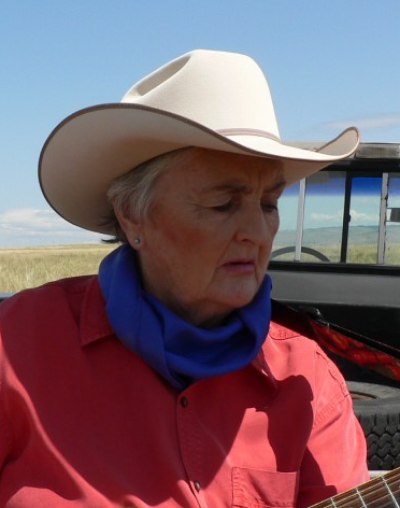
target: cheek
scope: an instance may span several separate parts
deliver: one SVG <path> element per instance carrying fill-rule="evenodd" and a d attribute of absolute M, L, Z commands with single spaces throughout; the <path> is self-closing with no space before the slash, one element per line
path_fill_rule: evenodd
<path fill-rule="evenodd" d="M 222 254 L 221 240 L 215 231 L 213 235 L 205 234 L 203 230 L 195 229 L 190 229 L 186 231 L 182 231 L 178 234 L 171 236 L 172 243 L 176 258 L 180 260 L 180 265 L 190 272 L 191 279 L 206 276 L 207 270 L 214 270 L 217 263 Z"/>
<path fill-rule="evenodd" d="M 171 290 L 184 301 L 191 301 L 195 295 L 202 294 L 209 285 L 213 279 L 218 259 L 217 249 L 203 233 L 195 229 L 190 229 L 186 230 L 178 228 L 174 231 L 169 232 L 168 236 L 164 236 L 165 241 L 165 245 L 161 246 L 160 253 L 156 262 L 159 263 L 158 274 L 163 273 L 162 277 Z"/>
<path fill-rule="evenodd" d="M 274 213 L 269 219 L 268 224 L 270 240 L 272 242 L 274 239 L 279 229 L 280 223 L 280 217 L 278 212 Z"/>
<path fill-rule="evenodd" d="M 196 220 L 189 214 L 185 217 L 185 213 L 168 215 L 168 220 L 159 223 L 157 229 L 163 237 L 163 241 L 167 244 L 169 249 L 178 251 L 179 256 L 193 252 L 198 256 L 203 255 L 205 250 L 211 249 L 219 232 L 216 230 L 215 225 L 205 223 L 201 220 Z"/>
<path fill-rule="evenodd" d="M 176 253 L 179 257 L 184 256 L 192 251 L 196 251 L 199 245 L 204 241 L 200 231 L 199 232 L 196 228 L 183 226 L 178 223 L 175 227 L 171 227 L 163 231 L 164 241 L 169 250 L 176 251 Z"/>
<path fill-rule="evenodd" d="M 200 228 L 187 224 L 183 221 L 176 220 L 172 223 L 164 224 L 160 224 L 156 234 L 153 234 L 148 245 L 150 251 L 157 253 L 158 262 L 162 264 L 166 270 L 174 270 L 174 273 L 180 273 L 182 278 L 189 277 L 192 279 L 195 273 L 201 271 L 206 259 L 209 255 L 213 247 L 210 247 L 209 236 Z"/>

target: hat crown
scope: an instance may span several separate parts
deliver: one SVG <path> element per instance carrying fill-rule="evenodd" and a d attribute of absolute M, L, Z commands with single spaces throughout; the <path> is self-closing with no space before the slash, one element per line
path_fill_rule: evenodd
<path fill-rule="evenodd" d="M 243 129 L 260 130 L 275 137 L 280 137 L 269 86 L 261 69 L 253 59 L 245 55 L 227 52 L 207 50 L 196 50 L 185 54 L 161 67 L 131 87 L 123 98 L 121 102 L 139 104 L 183 116 L 216 131 Z"/>

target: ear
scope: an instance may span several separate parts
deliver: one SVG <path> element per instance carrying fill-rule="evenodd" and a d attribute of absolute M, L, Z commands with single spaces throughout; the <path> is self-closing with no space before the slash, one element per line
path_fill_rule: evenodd
<path fill-rule="evenodd" d="M 114 212 L 116 216 L 121 228 L 124 232 L 130 246 L 136 250 L 140 250 L 143 244 L 142 233 L 142 225 L 139 223 L 133 221 L 129 218 L 120 210 L 114 208 Z"/>

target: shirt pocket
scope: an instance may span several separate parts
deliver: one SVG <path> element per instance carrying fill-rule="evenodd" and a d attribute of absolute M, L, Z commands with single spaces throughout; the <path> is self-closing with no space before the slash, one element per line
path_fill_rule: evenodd
<path fill-rule="evenodd" d="M 264 470 L 234 467 L 232 470 L 232 482 L 233 492 L 232 507 L 243 508 L 287 508 L 295 506 L 295 501 L 297 497 L 298 483 L 298 472 L 273 472 Z"/>

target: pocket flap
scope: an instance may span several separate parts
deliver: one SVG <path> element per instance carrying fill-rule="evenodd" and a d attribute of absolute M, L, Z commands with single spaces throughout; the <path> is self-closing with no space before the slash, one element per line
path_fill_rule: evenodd
<path fill-rule="evenodd" d="M 264 507 L 268 508 L 293 507 L 297 496 L 297 480 L 298 476 L 297 472 L 274 472 L 256 469 L 233 467 L 232 472 L 233 498 L 233 507 L 248 508 Z"/>

